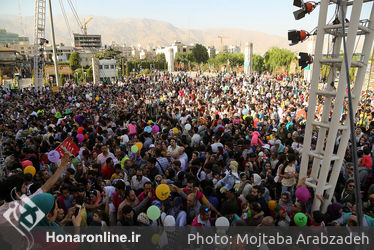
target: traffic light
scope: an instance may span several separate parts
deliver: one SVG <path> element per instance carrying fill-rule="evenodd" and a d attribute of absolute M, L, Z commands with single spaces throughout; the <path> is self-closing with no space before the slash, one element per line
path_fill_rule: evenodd
<path fill-rule="evenodd" d="M 294 0 L 294 6 L 302 8 L 294 12 L 293 13 L 296 21 L 297 20 L 302 19 L 306 14 L 310 14 L 315 8 L 318 4 L 318 3 L 313 2 L 309 2 L 305 3 L 301 0 Z"/>
<path fill-rule="evenodd" d="M 303 52 L 300 52 L 299 55 L 299 60 L 298 58 L 299 65 L 301 68 L 305 68 L 306 67 L 310 64 L 313 63 L 313 57 L 307 53 Z"/>
<path fill-rule="evenodd" d="M 288 32 L 288 41 L 289 39 L 292 43 L 289 45 L 291 46 L 296 44 L 300 42 L 303 42 L 306 38 L 310 36 L 311 35 L 307 32 L 303 30 L 291 30 L 289 31 Z"/>

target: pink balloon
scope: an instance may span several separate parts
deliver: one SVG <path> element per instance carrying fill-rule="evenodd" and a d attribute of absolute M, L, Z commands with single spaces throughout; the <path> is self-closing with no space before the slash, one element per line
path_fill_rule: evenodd
<path fill-rule="evenodd" d="M 33 164 L 30 160 L 26 160 L 21 163 L 23 169 L 24 168 L 28 166 L 33 166 Z"/>
<path fill-rule="evenodd" d="M 83 134 L 79 134 L 75 137 L 77 138 L 79 142 L 83 142 L 85 138 Z"/>
<path fill-rule="evenodd" d="M 158 125 L 154 125 L 152 128 L 152 132 L 157 133 L 159 132 L 159 126 Z"/>
<path fill-rule="evenodd" d="M 302 186 L 297 189 L 295 194 L 296 194 L 297 199 L 303 202 L 304 202 L 308 201 L 310 197 L 310 193 L 308 189 L 307 188 Z"/>

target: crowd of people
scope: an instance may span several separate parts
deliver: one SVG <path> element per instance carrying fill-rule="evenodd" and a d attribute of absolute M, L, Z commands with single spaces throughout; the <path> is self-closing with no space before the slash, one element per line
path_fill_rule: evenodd
<path fill-rule="evenodd" d="M 4 159 L 1 169 L 2 178 L 1 189 L 2 215 L 13 201 L 27 195 L 47 216 L 37 225 L 69 226 L 149 226 L 153 225 L 176 226 L 214 226 L 217 218 L 225 217 L 232 226 L 290 226 L 299 225 L 294 218 L 296 214 L 304 213 L 307 226 L 357 225 L 355 201 L 362 198 L 365 216 L 364 225 L 374 226 L 374 178 L 372 178 L 374 142 L 374 95 L 370 90 L 363 93 L 356 116 L 356 129 L 361 185 L 361 197 L 355 197 L 352 156 L 348 148 L 332 200 L 326 212 L 311 210 L 315 192 L 304 184 L 305 178 L 299 178 L 301 156 L 308 105 L 308 84 L 295 76 L 254 75 L 249 77 L 233 74 L 210 76 L 198 75 L 191 77 L 185 73 L 172 75 L 164 72 L 158 72 L 149 76 L 129 77 L 126 81 L 109 84 L 68 85 L 55 92 L 48 88 L 15 90 L 0 89 L 0 113 L 1 153 Z M 79 148 L 79 153 L 73 156 L 67 153 L 57 162 L 51 162 L 48 154 L 54 150 L 69 137 Z M 156 187 L 163 185 L 168 187 L 167 197 L 160 199 Z M 296 190 L 302 186 L 309 194 L 306 199 L 298 199 Z M 160 209 L 160 216 L 153 218 L 148 211 L 151 206 Z M 317 101 L 317 118 L 322 106 L 322 99 Z M 311 148 L 315 147 L 317 131 L 313 133 Z M 342 111 L 342 120 L 346 119 L 347 109 Z M 325 203 L 324 197 L 318 196 L 321 201 Z"/>

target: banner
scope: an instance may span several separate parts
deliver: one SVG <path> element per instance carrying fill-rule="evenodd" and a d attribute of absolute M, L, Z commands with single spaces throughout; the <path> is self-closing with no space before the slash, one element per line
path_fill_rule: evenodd
<path fill-rule="evenodd" d="M 56 149 L 56 151 L 59 152 L 60 156 L 61 159 L 66 151 L 67 152 L 74 156 L 78 154 L 80 149 L 79 148 L 70 138 L 66 138 Z"/>

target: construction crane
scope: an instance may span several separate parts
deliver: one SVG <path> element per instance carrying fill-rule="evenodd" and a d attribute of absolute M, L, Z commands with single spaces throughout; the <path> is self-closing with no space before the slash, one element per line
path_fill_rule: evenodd
<path fill-rule="evenodd" d="M 94 18 L 90 17 L 89 19 L 82 24 L 81 29 L 83 30 L 83 34 L 86 35 L 87 35 L 87 29 L 86 25 Z"/>
<path fill-rule="evenodd" d="M 221 52 L 223 52 L 223 39 L 227 38 L 231 38 L 230 37 L 226 37 L 226 36 L 219 35 L 218 37 L 220 40 L 220 44 L 221 50 L 220 48 Z"/>

